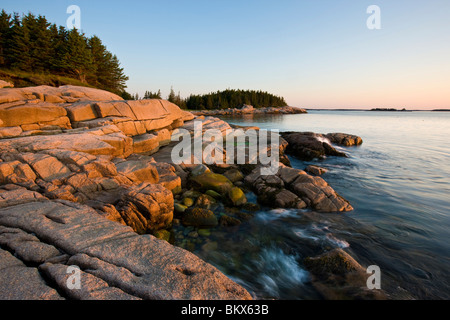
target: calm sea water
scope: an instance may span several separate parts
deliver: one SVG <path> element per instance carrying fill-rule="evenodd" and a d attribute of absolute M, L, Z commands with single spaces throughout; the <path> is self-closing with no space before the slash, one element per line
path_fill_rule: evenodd
<path fill-rule="evenodd" d="M 351 202 L 355 211 L 343 214 L 321 214 L 310 211 L 286 210 L 263 210 L 233 233 L 216 231 L 208 241 L 209 247 L 196 250 L 197 254 L 217 267 L 244 286 L 258 298 L 295 299 L 313 299 L 320 298 L 310 284 L 308 272 L 302 266 L 302 259 L 335 247 L 342 247 L 364 266 L 379 265 L 382 273 L 382 287 L 392 298 L 441 299 L 450 299 L 450 145 L 450 112 L 403 112 L 331 111 L 311 111 L 307 114 L 247 117 L 243 118 L 221 117 L 226 121 L 236 124 L 253 125 L 268 129 L 277 129 L 281 131 L 310 131 L 318 133 L 343 132 L 361 136 L 365 142 L 360 147 L 342 148 L 349 154 L 349 158 L 330 157 L 321 161 L 303 162 L 291 157 L 292 165 L 303 170 L 308 164 L 317 164 L 329 170 L 323 177 L 336 191 Z"/>

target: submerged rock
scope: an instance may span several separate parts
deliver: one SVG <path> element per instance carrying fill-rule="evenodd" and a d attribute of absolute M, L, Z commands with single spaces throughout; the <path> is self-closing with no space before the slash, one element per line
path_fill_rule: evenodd
<path fill-rule="evenodd" d="M 237 226 L 241 224 L 241 221 L 238 219 L 231 217 L 227 215 L 222 215 L 219 220 L 219 224 L 222 226 L 229 227 Z"/>
<path fill-rule="evenodd" d="M 204 227 L 214 227 L 218 225 L 218 220 L 214 213 L 210 210 L 202 208 L 188 208 L 183 215 L 182 220 L 183 225 L 187 226 Z"/>
<path fill-rule="evenodd" d="M 306 268 L 312 273 L 313 277 L 312 282 L 315 288 L 322 294 L 324 298 L 329 300 L 354 299 L 358 300 L 363 299 L 373 300 L 374 299 L 386 299 L 384 292 L 380 290 L 368 290 L 367 283 L 368 275 L 363 267 L 352 257 L 342 249 L 336 249 L 315 257 L 307 257 L 303 262 Z"/>
<path fill-rule="evenodd" d="M 207 209 L 210 209 L 212 205 L 216 203 L 216 200 L 212 197 L 206 194 L 203 194 L 197 198 L 195 204 L 196 207 Z"/>

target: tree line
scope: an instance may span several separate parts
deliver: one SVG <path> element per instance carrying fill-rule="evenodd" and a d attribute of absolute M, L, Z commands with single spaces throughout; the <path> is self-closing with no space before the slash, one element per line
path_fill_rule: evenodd
<path fill-rule="evenodd" d="M 49 23 L 45 17 L 40 15 L 36 16 L 31 13 L 21 16 L 16 13 L 11 15 L 2 10 L 0 14 L 0 69 L 17 70 L 36 73 L 48 73 L 77 79 L 84 83 L 119 94 L 124 94 L 128 78 L 125 74 L 116 55 L 111 54 L 98 36 L 87 37 L 77 29 L 68 30 L 64 27 Z"/>
<path fill-rule="evenodd" d="M 197 110 L 208 110 L 234 108 L 238 108 L 244 105 L 251 105 L 256 108 L 273 107 L 280 107 L 287 106 L 285 99 L 267 92 L 251 90 L 236 90 L 228 89 L 224 91 L 219 91 L 212 93 L 201 95 L 195 95 L 191 94 L 188 98 L 184 99 L 181 96 L 179 92 L 177 95 L 172 87 L 167 98 L 167 100 L 177 105 L 182 109 Z M 162 99 L 160 90 L 156 91 L 158 92 L 146 91 L 142 99 Z M 137 93 L 131 97 L 136 100 L 140 99 L 139 95 Z"/>
<path fill-rule="evenodd" d="M 186 100 L 186 105 L 187 109 L 196 110 L 194 109 L 203 110 L 237 108 L 246 105 L 251 105 L 256 108 L 273 107 L 279 107 L 288 106 L 284 98 L 263 91 L 247 90 L 234 90 L 228 89 L 224 91 L 220 91 L 203 95 L 191 95 Z"/>

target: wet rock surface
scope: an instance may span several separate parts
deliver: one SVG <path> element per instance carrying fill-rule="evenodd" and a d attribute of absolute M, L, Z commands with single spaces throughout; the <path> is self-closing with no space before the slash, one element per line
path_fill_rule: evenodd
<path fill-rule="evenodd" d="M 164 100 L 125 101 L 113 94 L 94 89 L 66 86 L 61 88 L 41 87 L 18 89 L 0 89 L 0 216 L 0 289 L 0 298 L 7 299 L 251 299 L 250 294 L 239 285 L 230 280 L 215 268 L 188 252 L 200 247 L 205 252 L 216 250 L 221 244 L 208 239 L 217 227 L 235 233 L 263 207 L 276 208 L 312 209 L 321 212 L 343 212 L 352 210 L 351 205 L 339 195 L 321 178 L 290 167 L 288 153 L 302 158 L 317 155 L 343 155 L 326 141 L 342 145 L 360 144 L 356 136 L 334 134 L 327 138 L 322 135 L 291 133 L 271 137 L 263 152 L 279 155 L 279 169 L 271 175 L 261 175 L 263 165 L 258 154 L 251 154 L 250 142 L 222 147 L 224 161 L 244 150 L 246 162 L 206 164 L 203 158 L 179 163 L 172 162 L 172 152 L 177 143 L 170 140 L 183 128 L 193 136 L 197 134 L 194 119 L 202 124 L 202 133 L 213 128 L 225 139 L 231 134 L 244 135 L 251 129 L 255 135 L 259 128 L 233 128 L 227 123 L 215 117 L 193 115 Z M 76 292 L 67 287 L 68 266 L 77 266 L 81 272 L 82 289 Z M 240 113 L 264 112 L 246 106 Z M 277 149 L 272 148 L 270 139 L 277 139 Z M 301 112 L 279 108 L 276 112 Z M 176 244 L 187 251 L 168 243 Z"/>

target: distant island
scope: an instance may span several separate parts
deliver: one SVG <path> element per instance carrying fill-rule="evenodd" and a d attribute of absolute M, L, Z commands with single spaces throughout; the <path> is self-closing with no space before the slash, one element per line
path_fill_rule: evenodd
<path fill-rule="evenodd" d="M 450 109 L 435 109 L 433 110 L 430 111 L 437 112 L 450 112 Z"/>
<path fill-rule="evenodd" d="M 369 111 L 381 111 L 398 112 L 411 112 L 405 109 L 407 108 L 405 108 L 401 109 L 401 110 L 393 108 L 374 108 Z"/>

